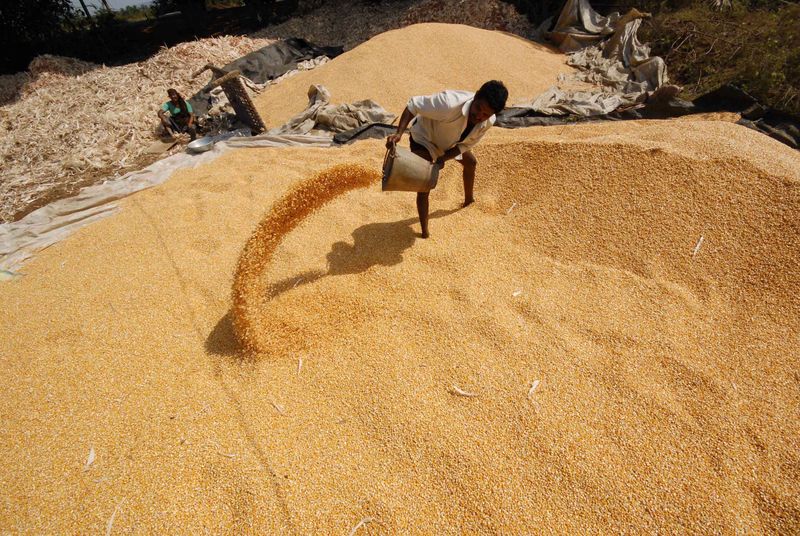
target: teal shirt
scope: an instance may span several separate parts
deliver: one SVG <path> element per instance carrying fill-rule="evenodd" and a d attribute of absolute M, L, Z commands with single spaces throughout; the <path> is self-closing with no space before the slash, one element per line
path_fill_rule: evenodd
<path fill-rule="evenodd" d="M 172 117 L 180 115 L 181 111 L 180 106 L 173 105 L 171 101 L 167 101 L 161 107 L 163 111 L 168 111 Z M 194 113 L 191 104 L 186 100 L 186 107 L 189 113 Z"/>

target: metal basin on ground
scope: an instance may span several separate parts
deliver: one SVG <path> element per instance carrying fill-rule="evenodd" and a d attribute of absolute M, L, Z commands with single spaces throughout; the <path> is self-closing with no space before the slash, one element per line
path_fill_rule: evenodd
<path fill-rule="evenodd" d="M 187 146 L 187 149 L 189 152 L 198 153 L 204 152 L 212 149 L 214 145 L 214 141 L 212 137 L 205 136 L 207 137 L 202 137 L 190 142 Z"/>

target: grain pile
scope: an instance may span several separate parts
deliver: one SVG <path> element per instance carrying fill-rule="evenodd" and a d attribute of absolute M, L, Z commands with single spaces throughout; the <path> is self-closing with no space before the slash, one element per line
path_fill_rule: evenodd
<path fill-rule="evenodd" d="M 800 160 L 795 150 L 730 122 L 685 120 L 590 124 L 510 131 L 492 129 L 477 149 L 476 203 L 464 210 L 458 164 L 447 164 L 431 197 L 431 239 L 419 240 L 413 194 L 381 193 L 377 184 L 342 194 L 318 209 L 323 192 L 304 205 L 303 182 L 343 172 L 338 164 L 380 169 L 384 144 L 375 139 L 334 150 L 297 148 L 232 151 L 200 169 L 179 171 L 169 182 L 126 199 L 119 213 L 38 254 L 18 279 L 0 285 L 1 452 L 0 532 L 86 533 L 90 532 L 304 534 L 384 534 L 693 532 L 796 533 L 800 530 L 800 457 L 798 360 Z M 242 248 L 275 207 L 290 207 L 292 214 L 310 214 L 265 251 L 251 245 L 240 259 L 265 293 L 244 311 L 259 322 L 260 359 L 245 360 L 234 334 L 230 289 Z M 544 51 L 528 71 L 544 72 L 549 58 Z M 494 35 L 484 46 L 502 48 L 505 36 Z M 440 84 L 467 84 L 452 72 Z M 414 73 L 396 70 L 397 79 L 411 79 Z M 516 72 L 510 60 L 504 78 Z"/>
<path fill-rule="evenodd" d="M 255 106 L 269 127 L 279 126 L 307 107 L 307 89 L 313 84 L 322 84 L 330 91 L 334 101 L 345 103 L 371 98 L 389 111 L 399 116 L 410 96 L 433 93 L 446 88 L 476 90 L 488 79 L 502 79 L 510 90 L 509 103 L 538 95 L 551 86 L 560 84 L 558 75 L 573 73 L 574 69 L 565 65 L 565 56 L 551 48 L 513 36 L 462 25 L 433 23 L 425 23 L 385 32 L 310 72 L 301 73 L 279 85 L 270 87 L 254 99 Z M 535 65 L 532 71 L 524 65 Z"/>
<path fill-rule="evenodd" d="M 191 74 L 208 62 L 223 65 L 274 41 L 241 37 L 219 37 L 184 43 L 164 49 L 146 61 L 117 67 L 100 66 L 70 58 L 44 56 L 34 59 L 14 101 L 0 108 L 0 128 L 5 133 L 0 139 L 0 161 L 4 162 L 0 186 L 0 221 L 11 221 L 50 200 L 77 192 L 79 188 L 104 179 L 115 172 L 127 169 L 142 155 L 155 137 L 156 111 L 166 99 L 166 88 L 175 87 L 187 98 L 208 83 L 208 75 L 192 79 Z M 8 88 L 19 87 L 19 77 L 5 81 Z"/>
<path fill-rule="evenodd" d="M 312 481 L 293 484 L 313 504 L 348 498 L 363 505 L 360 514 L 382 520 L 388 532 L 523 533 L 534 527 L 545 532 L 695 531 L 794 532 L 800 528 L 797 470 L 799 433 L 790 424 L 798 417 L 797 343 L 800 332 L 800 246 L 795 215 L 800 208 L 797 156 L 737 127 L 709 128 L 703 123 L 679 122 L 672 127 L 692 129 L 689 135 L 653 135 L 660 125 L 624 133 L 605 128 L 577 128 L 589 141 L 530 140 L 511 132 L 478 149 L 482 181 L 478 209 L 456 210 L 462 197 L 457 165 L 446 170 L 443 186 L 432 195 L 432 242 L 416 242 L 412 195 L 396 196 L 403 206 L 388 211 L 376 191 L 357 192 L 327 206 L 286 237 L 262 271 L 262 304 L 251 298 L 247 319 L 257 318 L 263 354 L 287 378 L 256 383 L 273 394 L 293 421 L 270 428 L 272 450 L 286 466 L 308 465 L 308 451 L 280 453 L 284 444 L 294 449 L 331 430 L 331 444 L 314 444 L 321 462 Z M 723 135 L 737 146 L 783 155 L 769 173 L 750 159 L 715 154 L 701 138 Z M 351 415 L 357 427 L 344 450 L 337 447 L 344 430 L 333 426 L 339 414 Z M 294 364 L 312 375 L 314 386 L 291 379 Z M 254 385 L 246 406 L 269 404 Z M 326 404 L 334 404 L 325 423 L 314 422 Z M 258 276 L 257 263 L 248 263 L 248 279 Z"/>

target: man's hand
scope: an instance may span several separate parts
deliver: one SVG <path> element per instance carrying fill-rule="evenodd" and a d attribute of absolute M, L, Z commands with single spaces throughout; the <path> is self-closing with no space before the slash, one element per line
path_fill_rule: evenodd
<path fill-rule="evenodd" d="M 390 149 L 400 141 L 403 135 L 399 133 L 395 133 L 387 137 L 386 145 L 387 149 Z"/>

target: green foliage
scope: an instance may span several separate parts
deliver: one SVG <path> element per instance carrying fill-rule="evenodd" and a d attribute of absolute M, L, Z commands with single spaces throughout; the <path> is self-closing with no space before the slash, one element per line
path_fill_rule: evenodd
<path fill-rule="evenodd" d="M 31 51 L 45 49 L 60 38 L 69 27 L 75 28 L 77 23 L 76 14 L 70 0 L 34 0 L 14 1 L 4 0 L 0 5 L 0 68 L 3 72 L 14 71 L 25 67 L 30 59 Z"/>
<path fill-rule="evenodd" d="M 656 13 L 652 21 L 643 26 L 640 38 L 653 46 L 653 54 L 662 56 L 667 63 L 670 77 L 676 84 L 683 85 L 689 97 L 700 95 L 730 81 L 740 86 L 766 105 L 792 113 L 800 113 L 800 4 L 769 0 L 735 0 L 731 9 L 711 10 L 706 2 L 695 2 L 688 7 Z"/>
<path fill-rule="evenodd" d="M 151 5 L 140 5 L 136 6 L 128 6 L 118 10 L 114 13 L 117 19 L 131 22 L 151 19 L 155 17 L 155 11 Z"/>

